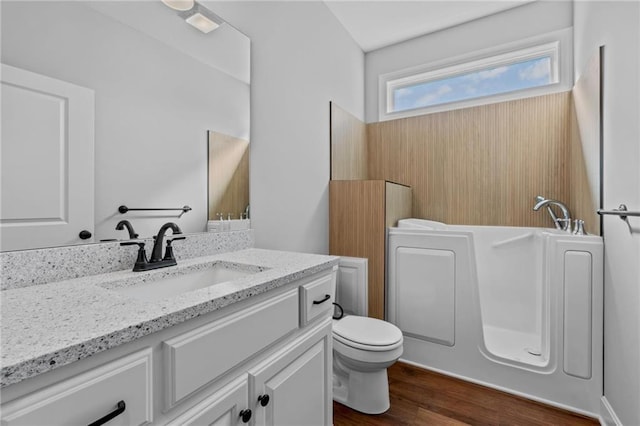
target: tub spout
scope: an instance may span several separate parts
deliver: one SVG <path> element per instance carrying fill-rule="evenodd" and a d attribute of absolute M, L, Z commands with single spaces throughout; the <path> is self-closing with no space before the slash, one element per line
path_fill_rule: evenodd
<path fill-rule="evenodd" d="M 569 232 L 571 231 L 571 220 L 570 213 L 567 207 L 562 202 L 555 200 L 550 199 L 546 199 L 541 196 L 536 196 L 536 203 L 533 208 L 534 211 L 538 211 L 542 207 L 546 207 L 551 217 L 554 222 L 556 228 L 562 230 Z M 554 205 L 560 208 L 563 218 L 558 218 L 555 214 L 551 208 L 551 205 Z"/>

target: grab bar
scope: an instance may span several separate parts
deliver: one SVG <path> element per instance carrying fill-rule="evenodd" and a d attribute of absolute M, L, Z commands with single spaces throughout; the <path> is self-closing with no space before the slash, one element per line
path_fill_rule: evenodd
<path fill-rule="evenodd" d="M 510 238 L 496 243 L 492 244 L 492 248 L 496 248 L 510 243 L 530 238 L 535 234 L 532 233 L 528 233 L 526 234 Z"/>
<path fill-rule="evenodd" d="M 628 216 L 640 216 L 640 211 L 628 211 L 627 207 L 624 203 L 619 205 L 618 209 L 608 210 L 597 209 L 597 214 L 602 215 L 615 215 L 619 216 L 621 220 L 626 220 Z"/>

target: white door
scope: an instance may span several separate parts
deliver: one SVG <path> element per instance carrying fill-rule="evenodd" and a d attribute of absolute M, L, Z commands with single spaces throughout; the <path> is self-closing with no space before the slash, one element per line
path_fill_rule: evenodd
<path fill-rule="evenodd" d="M 1 162 L 0 247 L 1 251 L 56 246 L 92 241 L 94 219 L 94 91 L 89 89 L 17 68 L 2 64 L 1 84 L 1 137 L 0 152 Z"/>

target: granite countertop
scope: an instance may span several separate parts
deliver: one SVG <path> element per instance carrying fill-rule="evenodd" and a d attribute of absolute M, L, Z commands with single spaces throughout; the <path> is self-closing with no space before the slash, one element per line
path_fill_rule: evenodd
<path fill-rule="evenodd" d="M 339 257 L 256 249 L 238 251 L 179 261 L 177 266 L 143 272 L 120 271 L 57 282 L 1 291 L 0 343 L 2 347 L 0 387 L 15 383 L 183 322 L 337 265 Z M 207 268 L 219 262 L 232 269 L 250 270 L 254 273 L 231 281 L 155 301 L 147 301 L 118 292 L 117 289 Z"/>

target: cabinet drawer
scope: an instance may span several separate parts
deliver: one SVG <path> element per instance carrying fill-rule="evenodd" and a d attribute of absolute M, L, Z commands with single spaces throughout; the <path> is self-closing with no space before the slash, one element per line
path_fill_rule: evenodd
<path fill-rule="evenodd" d="M 164 342 L 165 376 L 166 376 L 165 397 L 166 408 L 170 408 L 182 399 L 198 389 L 214 380 L 292 331 L 298 328 L 298 303 L 297 288 L 267 301 L 248 308 Z"/>
<path fill-rule="evenodd" d="M 334 293 L 335 287 L 336 271 L 317 279 L 300 287 L 301 314 L 300 321 L 302 326 L 332 310 L 335 297 Z"/>
<path fill-rule="evenodd" d="M 89 424 L 117 410 L 118 401 L 125 401 L 124 411 L 108 422 L 109 425 L 140 425 L 152 421 L 152 370 L 151 349 L 146 349 L 109 363 L 13 401 L 2 406 L 3 415 L 2 426 L 27 425 L 50 425 Z"/>

